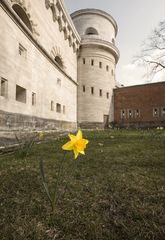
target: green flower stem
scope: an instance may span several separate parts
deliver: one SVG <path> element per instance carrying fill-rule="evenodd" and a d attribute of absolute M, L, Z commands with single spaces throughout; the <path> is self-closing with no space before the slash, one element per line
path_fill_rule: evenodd
<path fill-rule="evenodd" d="M 52 204 L 53 207 L 52 210 L 54 212 L 56 204 L 57 204 L 58 200 L 59 185 L 60 185 L 62 178 L 63 169 L 65 156 L 66 156 L 66 152 L 65 151 L 62 159 L 61 157 L 61 160 L 59 164 L 58 173 L 55 187 L 54 192 Z"/>

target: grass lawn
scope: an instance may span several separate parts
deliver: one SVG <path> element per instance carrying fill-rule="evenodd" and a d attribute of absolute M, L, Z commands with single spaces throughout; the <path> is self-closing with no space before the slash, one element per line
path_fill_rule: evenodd
<path fill-rule="evenodd" d="M 32 150 L 26 161 L 18 158 L 16 154 L 0 157 L 0 240 L 100 240 L 165 240 L 165 131 L 152 130 L 148 131 L 118 130 L 111 130 L 109 131 L 99 131 L 85 132 L 84 136 L 89 139 L 89 143 L 87 147 L 85 156 L 80 156 L 77 160 L 73 160 L 71 152 L 68 152 L 64 161 L 64 178 L 59 190 L 59 200 L 53 215 L 51 209 L 43 188 L 39 171 L 39 160 L 43 158 L 47 182 L 51 191 L 53 191 L 60 159 L 64 156 L 61 147 L 68 139 L 64 138 L 48 143 L 33 146 Z"/>

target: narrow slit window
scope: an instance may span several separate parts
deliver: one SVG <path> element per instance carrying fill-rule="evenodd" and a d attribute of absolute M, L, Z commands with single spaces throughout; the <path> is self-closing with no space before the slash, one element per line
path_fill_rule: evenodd
<path fill-rule="evenodd" d="M 106 93 L 107 99 L 109 99 L 109 92 Z"/>
<path fill-rule="evenodd" d="M 99 68 L 102 68 L 102 62 L 99 62 Z"/>
<path fill-rule="evenodd" d="M 94 92 L 94 87 L 91 87 L 91 93 L 93 96 Z"/>
<path fill-rule="evenodd" d="M 63 114 L 67 113 L 66 112 L 66 109 L 64 105 L 63 107 Z"/>
<path fill-rule="evenodd" d="M 86 90 L 85 85 L 83 85 L 83 92 L 87 91 Z"/>
<path fill-rule="evenodd" d="M 100 89 L 99 92 L 100 97 L 102 97 L 102 89 Z"/>
<path fill-rule="evenodd" d="M 94 66 L 94 59 L 91 59 L 91 66 Z"/>
<path fill-rule="evenodd" d="M 54 111 L 54 101 L 51 101 L 51 111 Z"/>
<path fill-rule="evenodd" d="M 56 112 L 61 113 L 61 104 L 57 103 L 56 106 Z"/>
<path fill-rule="evenodd" d="M 109 69 L 109 65 L 106 65 L 106 70 L 108 73 Z"/>
<path fill-rule="evenodd" d="M 32 95 L 32 106 L 36 105 L 36 93 L 33 92 Z"/>
<path fill-rule="evenodd" d="M 6 79 L 2 78 L 1 79 L 0 92 L 0 96 L 5 97 L 7 97 L 7 94 L 8 82 Z"/>
<path fill-rule="evenodd" d="M 57 84 L 60 88 L 61 86 L 61 79 L 57 78 Z"/>
<path fill-rule="evenodd" d="M 83 58 L 83 64 L 85 64 L 85 58 Z"/>

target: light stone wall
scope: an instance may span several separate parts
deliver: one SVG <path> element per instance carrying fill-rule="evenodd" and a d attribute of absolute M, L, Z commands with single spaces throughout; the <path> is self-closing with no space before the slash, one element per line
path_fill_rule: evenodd
<path fill-rule="evenodd" d="M 85 33 L 87 29 L 91 27 L 96 29 L 98 31 L 98 35 L 89 35 L 88 38 L 95 38 L 104 40 L 110 42 L 112 42 L 112 39 L 115 39 L 116 31 L 117 31 L 114 26 L 110 20 L 111 17 L 106 16 L 107 14 L 105 13 L 105 17 L 102 12 L 102 11 L 91 9 L 84 9 L 86 10 L 81 10 L 76 12 L 71 15 L 74 23 L 79 33 L 82 38 L 86 38 Z"/>
<path fill-rule="evenodd" d="M 83 9 L 75 12 L 71 15 L 74 23 L 79 33 L 82 38 L 80 52 L 79 50 L 78 65 L 78 122 L 80 126 L 90 128 L 101 127 L 99 128 L 107 127 L 109 123 L 114 121 L 113 96 L 113 90 L 116 84 L 115 79 L 115 72 L 116 64 L 118 60 L 119 56 L 119 52 L 114 43 L 115 38 L 117 33 L 117 25 L 114 19 L 108 14 L 102 11 L 94 9 Z M 88 35 L 85 31 L 89 28 L 93 28 L 97 30 L 98 34 L 92 34 L 92 32 Z M 94 94 L 91 93 L 91 86 L 94 90 Z M 100 68 L 99 64 L 101 61 L 102 67 Z M 100 89 L 102 92 L 102 96 L 100 96 Z M 107 92 L 110 95 L 107 99 Z M 85 88 L 85 93 L 83 90 L 83 85 Z M 93 67 L 91 62 L 93 59 Z M 108 66 L 108 72 L 106 67 Z"/>
<path fill-rule="evenodd" d="M 4 8 L 0 7 L 0 38 L 1 36 L 0 45 L 0 77 L 7 79 L 8 83 L 7 92 L 7 97 L 0 96 L 0 110 L 9 113 L 16 113 L 46 119 L 71 122 L 76 124 L 77 120 L 77 87 L 76 83 L 77 79 L 77 54 L 73 51 L 73 47 L 69 45 L 68 40 L 64 40 L 64 33 L 59 31 L 59 27 L 57 21 L 53 22 L 51 14 L 51 11 L 47 10 L 43 1 L 35 0 L 37 1 L 29 1 L 29 11 L 31 11 L 31 16 L 36 24 L 38 35 L 37 40 L 48 53 L 50 53 L 53 46 L 57 46 L 57 50 L 61 55 L 63 59 L 65 68 L 63 72 L 52 62 L 22 29 L 14 20 L 12 17 Z M 26 89 L 26 103 L 16 101 L 16 84 Z M 26 57 L 19 55 L 19 42 L 27 51 Z M 36 94 L 36 105 L 32 106 L 32 92 Z M 56 103 L 61 104 L 61 113 L 56 112 Z M 51 101 L 54 101 L 54 111 L 51 111 Z M 61 86 L 56 82 L 58 77 L 61 81 Z M 65 113 L 63 113 L 63 106 L 65 106 Z"/>
<path fill-rule="evenodd" d="M 77 81 L 77 62 L 76 53 L 73 53 L 73 46 L 69 47 L 69 42 L 67 38 L 65 41 L 64 33 L 63 31 L 59 31 L 59 25 L 57 21 L 57 19 L 54 23 L 51 9 L 46 9 L 44 0 L 34 0 L 36 1 L 30 0 L 29 10 L 31 14 L 31 17 L 33 20 L 37 25 L 35 28 L 39 36 L 37 36 L 37 40 L 47 51 L 54 58 L 56 53 L 60 55 L 61 55 L 66 73 L 75 81 Z"/>
<path fill-rule="evenodd" d="M 78 60 L 78 79 L 79 83 L 78 90 L 78 123 L 89 122 L 97 122 L 103 123 L 104 115 L 109 115 L 110 119 L 110 122 L 113 121 L 114 116 L 113 115 L 113 109 L 111 105 L 112 99 L 113 89 L 115 86 L 115 61 L 114 56 L 104 49 L 99 49 L 97 46 L 92 48 L 90 47 L 85 47 L 81 49 L 80 56 Z M 91 94 L 91 87 L 94 87 L 94 95 Z M 92 58 L 94 60 L 94 64 L 95 65 L 91 66 L 91 62 Z M 102 68 L 99 67 L 99 62 L 102 62 Z M 102 96 L 99 95 L 100 88 L 102 91 Z M 109 66 L 109 71 L 106 70 L 106 66 Z M 83 92 L 83 84 L 85 87 L 85 92 Z M 107 93 L 109 93 L 109 98 L 107 98 Z M 85 59 L 85 64 L 83 63 L 83 59 Z M 111 71 L 111 70 L 113 70 L 113 75 Z"/>

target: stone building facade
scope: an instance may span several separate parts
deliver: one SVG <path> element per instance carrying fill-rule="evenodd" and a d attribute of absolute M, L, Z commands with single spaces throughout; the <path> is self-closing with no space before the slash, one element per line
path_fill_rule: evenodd
<path fill-rule="evenodd" d="M 115 126 L 122 127 L 150 127 L 165 126 L 165 81 L 156 83 L 126 87 L 114 89 L 114 122 Z"/>
<path fill-rule="evenodd" d="M 113 89 L 115 85 L 115 67 L 119 57 L 119 52 L 115 45 L 115 39 L 117 32 L 117 25 L 114 19 L 108 14 L 102 11 L 93 9 L 88 9 L 75 12 L 70 16 L 62 0 L 1 0 L 0 5 L 0 95 L 0 130 L 33 129 L 77 129 L 77 122 L 80 126 L 95 127 L 103 127 L 109 124 L 109 121 L 113 121 Z"/>
<path fill-rule="evenodd" d="M 115 80 L 115 69 L 119 56 L 119 52 L 115 45 L 115 40 L 117 32 L 117 25 L 114 19 L 108 14 L 100 10 L 92 9 L 87 9 L 74 12 L 71 16 L 74 24 L 80 35 L 81 39 L 81 43 L 80 48 L 78 54 L 78 123 L 81 127 L 86 128 L 96 127 L 101 128 L 108 127 L 109 123 L 113 121 L 113 89 L 116 85 Z"/>

